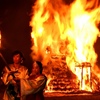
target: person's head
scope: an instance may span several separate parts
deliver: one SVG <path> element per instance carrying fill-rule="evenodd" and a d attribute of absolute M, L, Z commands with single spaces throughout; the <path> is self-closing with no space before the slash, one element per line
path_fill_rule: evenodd
<path fill-rule="evenodd" d="M 23 58 L 24 58 L 22 53 L 18 50 L 17 50 L 13 52 L 12 55 L 13 59 L 13 63 L 19 64 L 17 63 L 23 63 Z"/>
<path fill-rule="evenodd" d="M 34 63 L 33 61 L 32 68 L 32 72 L 34 75 L 41 74 L 42 74 L 43 66 L 42 68 L 42 63 L 39 61 L 35 61 Z"/>

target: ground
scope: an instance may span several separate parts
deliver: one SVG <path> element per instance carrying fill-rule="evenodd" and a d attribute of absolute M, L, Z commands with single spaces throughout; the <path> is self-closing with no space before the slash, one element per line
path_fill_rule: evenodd
<path fill-rule="evenodd" d="M 73 94 L 59 93 L 45 93 L 44 96 L 45 96 L 45 100 L 100 100 L 100 93 L 94 93 L 96 94 L 90 93 L 92 94 L 88 93 L 90 94 L 86 93 Z M 1 98 L 3 98 L 3 94 L 6 87 L 2 84 L 0 84 L 0 100 L 4 100 Z"/>

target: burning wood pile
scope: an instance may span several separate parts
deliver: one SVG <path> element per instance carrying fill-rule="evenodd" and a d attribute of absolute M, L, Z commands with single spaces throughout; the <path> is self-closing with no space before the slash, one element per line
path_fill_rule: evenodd
<path fill-rule="evenodd" d="M 70 93 L 74 92 L 74 93 L 80 90 L 83 91 L 83 90 L 93 92 L 100 91 L 99 85 L 100 83 L 100 70 L 96 63 L 97 61 L 98 56 L 95 51 L 94 45 L 97 39 L 100 34 L 100 30 L 99 32 L 98 26 L 100 23 L 100 1 L 98 0 L 73 0 L 69 3 L 66 3 L 70 0 L 37 0 L 32 10 L 32 18 L 30 22 L 30 26 L 32 27 L 31 37 L 33 45 L 32 46 L 31 51 L 32 49 L 32 53 L 31 55 L 33 59 L 41 61 L 45 67 L 44 66 L 44 71 L 48 78 L 47 86 L 46 90 L 49 92 L 55 92 L 53 91 L 60 92 L 65 92 Z M 75 63 L 78 62 L 77 64 Z"/>
<path fill-rule="evenodd" d="M 49 82 L 47 86 L 50 88 L 48 88 L 50 93 L 50 91 L 53 92 L 69 93 L 75 93 L 88 92 L 95 93 L 100 92 L 100 82 L 99 82 L 97 77 L 95 77 L 95 76 L 92 72 L 91 67 L 92 67 L 90 63 L 86 62 L 84 62 L 80 64 L 76 64 L 75 68 L 76 72 L 76 74 L 73 73 L 68 67 L 63 58 L 65 57 L 63 57 L 59 59 L 59 56 L 53 56 L 51 60 L 48 64 L 47 66 L 50 67 L 49 73 L 51 76 L 50 75 L 51 79 Z"/>
<path fill-rule="evenodd" d="M 62 60 L 60 59 L 56 56 L 57 57 L 52 57 L 51 64 L 49 64 L 49 67 L 53 67 L 51 69 L 52 72 L 51 73 L 52 80 L 50 81 L 48 85 L 49 85 L 51 90 L 58 92 L 69 92 L 67 93 L 71 92 L 76 91 L 79 89 L 79 86 L 76 75 L 72 73 L 72 72 L 68 67 L 64 61 L 62 58 Z"/>

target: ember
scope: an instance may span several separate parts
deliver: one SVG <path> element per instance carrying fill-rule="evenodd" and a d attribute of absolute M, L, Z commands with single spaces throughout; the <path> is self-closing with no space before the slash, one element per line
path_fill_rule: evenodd
<path fill-rule="evenodd" d="M 99 0 L 74 0 L 68 4 L 64 1 L 66 0 L 37 0 L 33 8 L 33 10 L 32 15 L 33 13 L 32 19 L 30 23 L 30 25 L 32 28 L 31 36 L 32 38 L 32 42 L 33 44 L 31 49 L 32 51 L 31 57 L 32 55 L 33 60 L 39 60 L 43 63 L 44 67 L 44 73 L 47 75 L 48 79 L 47 86 L 45 91 L 48 92 L 65 92 L 69 93 L 76 92 L 80 90 L 89 91 L 98 91 L 100 90 L 99 85 L 100 81 L 99 79 L 100 75 L 99 72 L 100 72 L 99 68 L 96 63 L 98 57 L 96 53 L 94 48 L 94 44 L 96 41 L 99 35 L 98 23 L 100 23 L 100 13 Z"/>

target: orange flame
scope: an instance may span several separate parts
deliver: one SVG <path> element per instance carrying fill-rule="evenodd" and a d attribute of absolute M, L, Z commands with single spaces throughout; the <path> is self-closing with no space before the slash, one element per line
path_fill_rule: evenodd
<path fill-rule="evenodd" d="M 48 65 L 46 64 L 50 61 L 51 57 L 55 55 L 64 56 L 66 57 L 66 63 L 68 66 L 72 71 L 74 73 L 75 73 L 78 77 L 80 73 L 76 73 L 75 67 L 76 65 L 76 63 L 89 62 L 90 62 L 93 68 L 96 63 L 97 58 L 97 54 L 95 53 L 94 44 L 96 42 L 97 38 L 99 35 L 99 30 L 97 27 L 97 22 L 100 22 L 100 18 L 99 20 L 100 14 L 100 7 L 98 6 L 99 2 L 98 0 L 90 0 L 88 3 L 87 0 L 77 0 L 69 4 L 66 3 L 61 0 L 37 0 L 34 6 L 33 7 L 33 14 L 32 19 L 30 23 L 32 30 L 31 34 L 33 45 L 31 49 L 32 49 L 32 58 L 36 60 L 41 60 L 44 65 Z M 50 68 L 46 69 L 49 70 L 50 70 Z M 84 74 L 86 74 L 85 71 Z M 78 79 L 81 80 L 81 78 Z"/>

